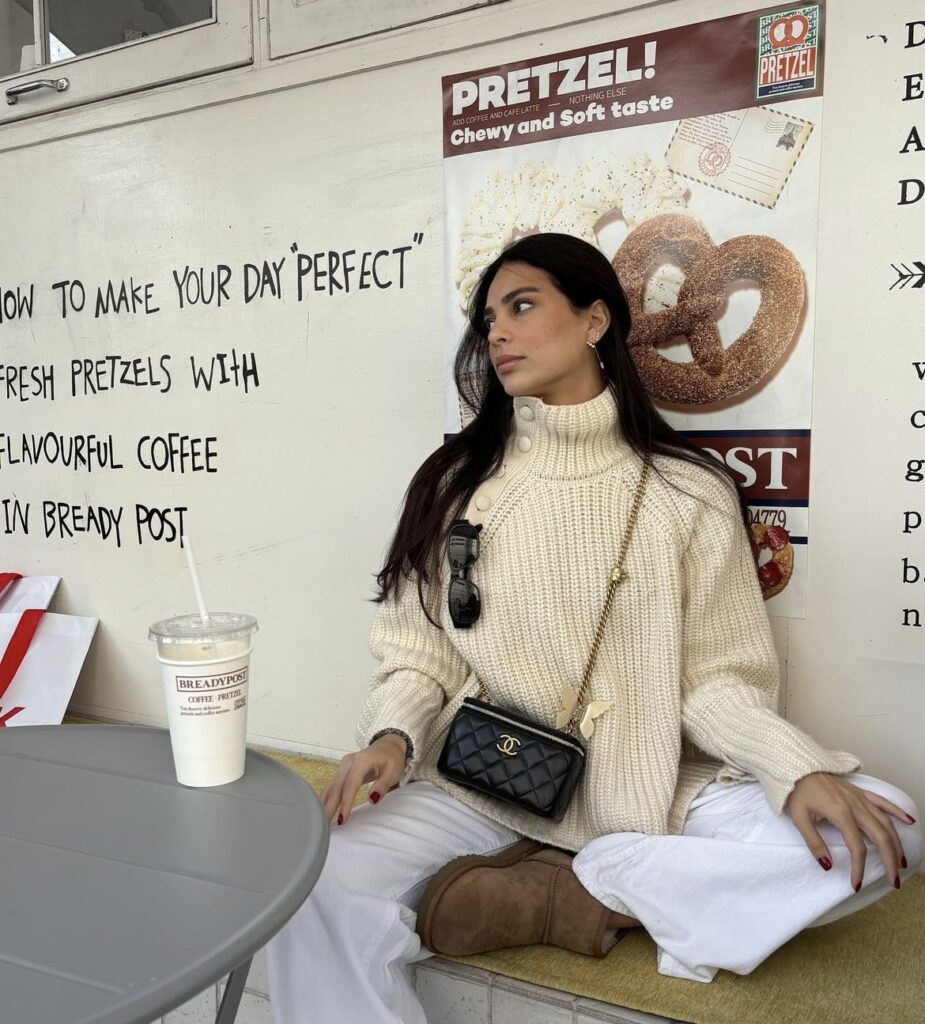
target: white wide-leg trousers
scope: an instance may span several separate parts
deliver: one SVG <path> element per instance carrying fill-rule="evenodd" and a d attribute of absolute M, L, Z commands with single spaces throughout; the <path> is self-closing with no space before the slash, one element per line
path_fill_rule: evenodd
<path fill-rule="evenodd" d="M 681 837 L 622 833 L 595 839 L 575 857 L 574 870 L 587 889 L 605 905 L 638 918 L 658 946 L 658 969 L 662 974 L 709 982 L 719 968 L 746 974 L 801 929 L 846 915 L 892 891 L 876 850 L 869 843 L 863 889 L 856 895 L 850 885 L 850 856 L 839 833 L 825 823 L 820 827 L 832 854 L 833 869 L 826 873 L 813 858 L 789 818 L 773 814 L 757 782 L 732 787 L 709 785 L 692 805 Z M 333 827 L 327 862 L 311 896 L 267 948 L 268 981 L 275 1024 L 306 1024 L 334 1020 L 348 1024 L 428 1024 L 411 984 L 406 966 L 429 956 L 414 931 L 415 913 L 429 878 L 447 861 L 464 854 L 497 852 L 520 838 L 427 782 L 413 782 L 384 796 L 378 806 L 360 806 L 343 828 Z M 909 877 L 922 861 L 922 828 L 896 823 L 909 866 L 900 876 Z M 882 781 L 854 773 L 849 781 L 888 797 L 918 819 L 918 811 L 905 793 Z"/>
<path fill-rule="evenodd" d="M 407 965 L 430 956 L 414 932 L 416 910 L 431 875 L 457 856 L 470 853 L 490 854 L 515 843 L 520 836 L 495 823 L 428 782 L 414 782 L 385 794 L 377 806 L 367 804 L 354 810 L 345 826 L 333 826 L 327 860 L 311 896 L 267 948 L 268 987 L 275 1024 L 428 1024 L 409 979 Z"/>
<path fill-rule="evenodd" d="M 617 834 L 593 840 L 576 856 L 572 866 L 581 883 L 604 905 L 639 919 L 658 946 L 658 972 L 671 976 L 709 982 L 720 968 L 745 975 L 804 928 L 828 923 L 861 909 L 893 891 L 876 848 L 869 843 L 862 888 L 855 894 L 850 883 L 850 853 L 840 832 L 827 823 L 816 825 L 832 855 L 833 868 L 827 872 L 815 861 L 789 816 L 773 814 L 758 782 L 751 782 L 730 788 L 717 783 L 708 786 L 692 804 L 682 836 L 648 836 L 636 833 Z M 893 818 L 909 867 L 899 873 L 902 880 L 915 872 L 923 857 L 922 827 L 904 824 Z M 906 793 L 883 781 L 858 773 L 845 777 L 859 787 L 883 795 L 918 820 L 918 811 Z"/>

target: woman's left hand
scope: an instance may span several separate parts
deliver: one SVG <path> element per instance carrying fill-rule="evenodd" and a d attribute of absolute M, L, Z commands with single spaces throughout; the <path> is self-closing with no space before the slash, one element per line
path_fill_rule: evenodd
<path fill-rule="evenodd" d="M 907 824 L 913 821 L 908 814 L 886 798 L 859 788 L 839 776 L 818 772 L 804 777 L 797 782 L 787 800 L 784 808 L 801 834 L 808 848 L 826 871 L 832 866 L 831 853 L 816 827 L 817 822 L 824 819 L 841 832 L 851 855 L 851 884 L 856 892 L 860 890 L 863 878 L 867 852 L 864 835 L 877 847 L 888 878 L 895 888 L 899 888 L 899 870 L 907 865 L 900 840 L 890 816 L 895 816 Z"/>

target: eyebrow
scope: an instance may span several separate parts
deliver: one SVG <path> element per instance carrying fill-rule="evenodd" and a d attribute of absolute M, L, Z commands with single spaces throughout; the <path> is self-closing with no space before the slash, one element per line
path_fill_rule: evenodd
<path fill-rule="evenodd" d="M 521 286 L 502 296 L 501 303 L 502 306 L 508 304 L 521 294 L 530 293 L 540 293 L 540 288 L 533 286 Z M 493 312 L 492 307 L 486 306 L 483 314 L 487 315 Z"/>

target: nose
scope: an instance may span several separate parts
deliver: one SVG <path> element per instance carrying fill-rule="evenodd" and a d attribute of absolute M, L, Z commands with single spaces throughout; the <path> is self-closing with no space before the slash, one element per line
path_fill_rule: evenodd
<path fill-rule="evenodd" d="M 508 339 L 508 332 L 500 317 L 494 320 L 488 332 L 487 337 L 490 345 L 498 346 Z"/>

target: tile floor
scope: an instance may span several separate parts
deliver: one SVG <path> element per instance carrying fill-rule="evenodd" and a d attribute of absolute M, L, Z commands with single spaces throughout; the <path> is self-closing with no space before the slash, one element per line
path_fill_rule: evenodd
<path fill-rule="evenodd" d="M 672 1019 L 623 1008 L 490 974 L 484 971 L 434 958 L 415 967 L 416 987 L 430 1022 L 442 1024 L 684 1024 Z M 266 986 L 265 966 L 262 954 L 258 954 L 253 963 L 235 1024 L 273 1024 Z M 224 985 L 216 985 L 153 1024 L 213 1024 Z M 342 1021 L 317 1024 L 366 1024 L 362 1022 Z"/>

